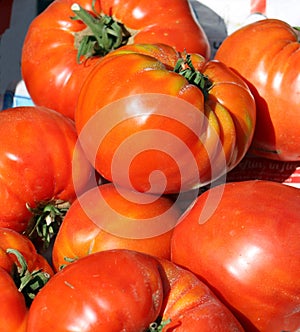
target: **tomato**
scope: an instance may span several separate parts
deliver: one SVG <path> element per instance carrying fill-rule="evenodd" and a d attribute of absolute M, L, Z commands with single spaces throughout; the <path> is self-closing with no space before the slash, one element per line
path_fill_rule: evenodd
<path fill-rule="evenodd" d="M 275 19 L 265 19 L 248 25 L 236 31 L 225 39 L 214 57 L 238 72 L 248 83 L 257 103 L 257 123 L 251 151 L 253 154 L 275 160 L 290 161 L 300 161 L 300 138 L 299 134 L 300 126 L 300 97 L 299 79 L 300 65 L 300 46 L 297 33 L 292 27 L 285 22 Z"/>
<path fill-rule="evenodd" d="M 0 113 L 0 172 L 1 176 L 0 191 L 0 226 L 13 229 L 21 233 L 26 230 L 33 215 L 31 210 L 50 201 L 55 203 L 63 201 L 70 202 L 76 198 L 77 192 L 84 189 L 90 178 L 91 168 L 77 142 L 77 133 L 73 122 L 68 118 L 57 112 L 42 107 L 28 106 L 8 109 Z"/>
<path fill-rule="evenodd" d="M 209 42 L 202 28 L 195 18 L 187 0 L 156 0 L 152 2 L 145 0 L 77 0 L 56 0 L 32 21 L 27 32 L 23 46 L 21 63 L 22 75 L 28 91 L 35 104 L 48 107 L 73 118 L 78 95 L 84 79 L 101 57 L 112 50 L 126 44 L 159 42 L 169 44 L 177 49 L 198 52 L 208 58 L 210 54 Z M 87 51 L 77 59 L 83 49 Z"/>
<path fill-rule="evenodd" d="M 300 197 L 300 190 L 296 188 L 279 183 L 261 180 L 226 183 L 223 188 L 216 186 L 200 195 L 179 221 L 173 233 L 171 244 L 171 257 L 173 262 L 192 271 L 202 280 L 207 283 L 220 299 L 231 308 L 245 329 L 250 332 L 298 331 L 300 327 L 300 314 L 299 310 L 300 298 L 300 244 L 299 240 L 300 232 L 300 213 L 299 209 Z M 215 195 L 217 191 L 222 191 L 221 200 L 215 204 L 215 210 L 211 212 L 213 206 L 208 206 L 208 196 Z M 206 212 L 210 208 L 210 217 Z M 201 217 L 206 214 L 206 218 Z"/>
<path fill-rule="evenodd" d="M 53 266 L 58 270 L 62 266 L 68 264 L 74 259 L 80 258 L 94 252 L 118 248 L 129 249 L 147 253 L 154 256 L 166 258 L 170 258 L 170 243 L 173 228 L 177 222 L 181 212 L 173 203 L 169 198 L 134 192 L 129 190 L 121 190 L 112 183 L 108 183 L 92 189 L 86 192 L 73 202 L 64 218 L 56 237 L 53 248 L 52 255 Z"/>
<path fill-rule="evenodd" d="M 94 69 L 85 81 L 79 96 L 75 117 L 75 123 L 82 147 L 91 163 L 104 178 L 125 187 L 129 187 L 137 191 L 153 193 L 175 193 L 191 190 L 218 178 L 237 164 L 245 154 L 251 142 L 254 131 L 256 112 L 254 99 L 245 82 L 219 61 L 207 61 L 199 54 L 181 54 L 169 46 L 160 44 L 138 44 L 131 46 L 125 46 L 107 55 Z"/>
<path fill-rule="evenodd" d="M 1 328 L 5 330 L 5 332 L 26 332 L 27 313 L 27 309 L 23 295 L 21 292 L 19 292 L 13 280 L 7 271 L 0 267 L 0 281 L 1 303 L 0 322 Z"/>
<path fill-rule="evenodd" d="M 240 324 L 231 312 L 215 295 L 204 283 L 191 272 L 178 266 L 170 261 L 164 259 L 160 259 L 165 275 L 164 286 L 166 290 L 162 313 L 162 321 L 165 325 L 162 331 L 167 332 L 194 332 L 205 331 L 209 332 L 213 331 L 220 332 L 240 332 L 244 330 Z"/>
<path fill-rule="evenodd" d="M 28 308 L 36 294 L 48 281 L 54 274 L 52 268 L 44 257 L 38 253 L 29 238 L 11 229 L 5 228 L 0 228 L 0 274 L 1 296 L 1 303 L 0 326 L 7 332 L 26 332 L 26 327 Z"/>
<path fill-rule="evenodd" d="M 56 273 L 40 291 L 32 303 L 29 312 L 27 332 L 52 331 L 60 332 L 75 331 L 85 332 L 90 331 L 129 331 L 145 331 L 149 324 L 155 320 L 161 310 L 163 295 L 163 287 L 159 269 L 159 264 L 155 258 L 141 253 L 125 250 L 110 250 L 99 252 L 83 257 Z"/>
<path fill-rule="evenodd" d="M 54 274 L 52 268 L 44 256 L 38 253 L 34 245 L 29 238 L 11 229 L 7 228 L 0 228 L 0 250 L 1 254 L 0 263 L 0 267 L 4 269 L 9 273 L 13 273 L 13 268 L 15 264 L 21 269 L 20 263 L 18 257 L 15 253 L 8 253 L 7 250 L 12 249 L 22 255 L 27 265 L 28 271 L 32 272 L 36 270 L 41 270 L 51 276 Z"/>

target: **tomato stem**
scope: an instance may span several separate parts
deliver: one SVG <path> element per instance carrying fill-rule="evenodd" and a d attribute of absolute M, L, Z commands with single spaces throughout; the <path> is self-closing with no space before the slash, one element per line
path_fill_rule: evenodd
<path fill-rule="evenodd" d="M 161 332 L 165 326 L 169 324 L 171 321 L 170 319 L 163 321 L 162 322 L 160 317 L 158 318 L 159 322 L 154 322 L 150 323 L 148 328 L 147 331 L 148 332 Z"/>
<path fill-rule="evenodd" d="M 16 285 L 18 289 L 24 296 L 27 307 L 29 307 L 33 300 L 36 295 L 43 286 L 47 283 L 50 278 L 49 274 L 40 270 L 35 270 L 31 273 L 28 269 L 27 263 L 23 255 L 16 249 L 8 248 L 6 251 L 7 253 L 15 255 L 19 263 L 16 272 L 13 277 Z"/>
<path fill-rule="evenodd" d="M 186 78 L 190 84 L 192 84 L 198 87 L 202 92 L 204 96 L 205 100 L 207 100 L 209 91 L 211 88 L 213 84 L 212 83 L 208 78 L 208 77 L 203 74 L 199 71 L 194 68 L 191 58 L 191 54 L 186 54 L 185 58 L 180 58 L 177 62 L 174 69 L 174 72 L 178 73 Z"/>
<path fill-rule="evenodd" d="M 82 56 L 86 59 L 93 56 L 104 56 L 111 51 L 120 47 L 126 44 L 131 35 L 125 28 L 124 25 L 116 21 L 110 16 L 97 14 L 96 17 L 92 15 L 78 4 L 74 3 L 71 8 L 75 15 L 72 19 L 77 20 L 81 20 L 87 27 L 86 29 L 76 34 L 75 35 L 75 46 L 78 50 L 77 55 L 77 62 L 80 63 Z"/>
<path fill-rule="evenodd" d="M 49 248 L 51 241 L 56 235 L 58 231 L 64 217 L 70 206 L 70 202 L 65 202 L 61 200 L 51 201 L 45 203 L 43 202 L 39 204 L 35 208 L 31 208 L 27 203 L 27 207 L 33 215 L 25 232 L 25 235 L 29 237 L 33 242 L 37 239 L 42 240 L 43 246 L 43 251 Z"/>

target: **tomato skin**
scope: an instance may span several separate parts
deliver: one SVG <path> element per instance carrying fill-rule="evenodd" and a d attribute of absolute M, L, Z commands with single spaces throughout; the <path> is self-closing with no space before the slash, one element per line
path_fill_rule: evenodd
<path fill-rule="evenodd" d="M 299 91 L 300 47 L 296 31 L 285 22 L 275 19 L 265 19 L 245 26 L 232 34 L 225 39 L 216 53 L 215 58 L 223 62 L 228 66 L 236 71 L 248 82 L 257 104 L 257 125 L 250 153 L 275 160 L 290 161 L 300 161 L 299 149 L 300 143 L 299 133 L 300 127 L 300 118 L 299 114 L 300 104 Z"/>
<path fill-rule="evenodd" d="M 0 250 L 4 255 L 1 254 L 0 265 L 1 268 L 6 270 L 8 273 L 12 273 L 14 264 L 20 268 L 20 264 L 17 258 L 14 254 L 5 252 L 9 249 L 13 249 L 19 252 L 24 258 L 26 262 L 29 273 L 38 270 L 43 270 L 43 272 L 47 273 L 51 276 L 55 273 L 45 257 L 38 253 L 34 245 L 29 238 L 11 229 L 7 228 L 0 228 Z"/>
<path fill-rule="evenodd" d="M 99 60 L 99 57 L 91 58 L 81 64 L 76 61 L 77 51 L 74 45 L 74 35 L 87 27 L 80 21 L 70 19 L 75 16 L 71 9 L 74 0 L 56 0 L 31 22 L 23 46 L 21 66 L 23 78 L 30 95 L 36 105 L 48 107 L 73 118 L 76 105 L 76 101 L 84 79 Z M 191 12 L 188 1 L 184 0 L 173 0 L 171 9 L 169 0 L 156 0 L 150 5 L 149 1 L 125 0 L 117 1 L 111 0 L 96 0 L 95 5 L 96 11 L 113 17 L 133 33 L 129 43 L 146 43 L 159 42 L 169 44 L 180 50 L 198 52 L 208 58 L 210 54 L 209 42 L 202 28 L 195 19 Z M 75 2 L 92 13 L 92 0 L 80 0 Z"/>
<path fill-rule="evenodd" d="M 95 253 L 82 258 L 67 266 L 62 270 L 55 274 L 36 296 L 30 308 L 29 312 L 27 332 L 51 331 L 80 331 L 84 332 L 91 331 L 144 331 L 151 322 L 155 320 L 161 309 L 163 294 L 163 287 L 160 275 L 159 264 L 155 258 L 136 252 L 125 250 L 109 250 Z"/>
<path fill-rule="evenodd" d="M 201 56 L 196 54 L 192 55 L 196 68 L 213 82 L 206 101 L 202 92 L 196 85 L 189 83 L 185 77 L 173 71 L 175 60 L 183 59 L 184 55 L 176 54 L 172 48 L 143 44 L 125 48 L 110 53 L 94 69 L 85 81 L 79 96 L 75 117 L 75 123 L 81 144 L 89 160 L 103 177 L 128 188 L 128 176 L 134 189 L 143 192 L 160 193 L 161 179 L 152 185 L 149 180 L 151 173 L 157 170 L 164 174 L 166 183 L 163 193 L 176 193 L 196 188 L 224 174 L 224 169 L 231 169 L 242 159 L 249 147 L 253 136 L 256 116 L 255 101 L 245 82 L 237 75 L 219 61 L 207 61 Z M 130 139 L 130 145 L 123 154 L 119 162 L 123 167 L 114 172 L 113 164 L 120 151 Z M 130 160 L 130 153 L 134 154 Z M 156 47 L 159 51 L 153 51 Z"/>
<path fill-rule="evenodd" d="M 299 305 L 300 301 L 300 284 L 299 280 L 300 264 L 299 224 L 300 218 L 299 210 L 300 190 L 280 183 L 260 180 L 234 182 L 225 184 L 223 195 L 213 214 L 206 220 L 200 220 L 200 213 L 204 211 L 207 197 L 211 191 L 215 192 L 221 188 L 216 187 L 200 195 L 196 202 L 185 214 L 174 230 L 171 246 L 171 253 L 172 261 L 192 271 L 210 286 L 221 299 L 226 304 L 231 308 L 247 331 L 262 331 L 269 332 L 279 330 L 297 331 L 300 327 Z"/>
<path fill-rule="evenodd" d="M 83 190 L 89 181 L 91 171 L 91 167 L 77 143 L 77 133 L 73 122 L 59 113 L 42 107 L 16 107 L 0 112 L 0 129 L 2 134 L 0 138 L 0 171 L 1 175 L 0 194 L 0 226 L 10 228 L 22 233 L 25 230 L 32 215 L 26 204 L 33 208 L 39 203 L 55 200 L 72 201 L 76 198 L 75 183 L 77 192 Z"/>
<path fill-rule="evenodd" d="M 0 323 L 1 329 L 5 328 L 5 332 L 26 332 L 27 313 L 27 309 L 23 295 L 21 292 L 19 292 L 13 280 L 7 271 L 0 267 L 0 280 L 1 302 Z"/>
<path fill-rule="evenodd" d="M 94 252 L 112 249 L 128 249 L 146 253 L 155 256 L 170 259 L 170 243 L 173 229 L 181 213 L 181 212 L 170 199 L 163 197 L 157 197 L 144 194 L 140 194 L 126 190 L 120 192 L 116 186 L 111 183 L 107 183 L 86 192 L 71 205 L 61 225 L 55 240 L 52 253 L 53 265 L 57 271 L 61 265 L 65 265 L 70 263 L 64 258 L 74 259 L 83 257 Z M 104 207 L 104 202 L 109 205 L 109 212 Z M 153 223 L 149 223 L 149 218 L 153 218 Z M 150 198 L 151 202 L 145 203 Z"/>
<path fill-rule="evenodd" d="M 163 309 L 161 314 L 163 322 L 170 319 L 170 323 L 166 324 L 162 331 L 167 332 L 196 332 L 200 331 L 207 332 L 215 331 L 226 332 L 240 332 L 244 331 L 241 325 L 230 311 L 215 295 L 208 287 L 205 283 L 204 283 L 191 272 L 178 266 L 170 261 L 163 259 L 159 259 L 165 273 L 166 278 L 164 284 L 166 290 L 168 290 L 165 295 Z"/>
<path fill-rule="evenodd" d="M 54 271 L 46 259 L 40 254 L 36 250 L 33 244 L 29 238 L 11 229 L 5 228 L 0 228 L 0 281 L 1 301 L 0 324 L 3 330 L 5 326 L 5 332 L 25 332 L 26 328 L 29 303 L 26 303 L 26 281 L 22 281 L 20 285 L 21 290 L 18 289 L 18 281 L 14 279 L 18 276 L 22 277 L 26 274 L 31 274 L 32 276 L 34 272 L 40 271 L 47 275 L 47 278 L 51 278 L 54 274 Z M 26 272 L 21 271 L 24 267 L 19 260 L 22 257 L 26 266 Z"/>

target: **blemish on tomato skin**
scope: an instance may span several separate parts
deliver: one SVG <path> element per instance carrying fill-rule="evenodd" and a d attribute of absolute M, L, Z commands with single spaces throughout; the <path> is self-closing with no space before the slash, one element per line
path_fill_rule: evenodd
<path fill-rule="evenodd" d="M 65 280 L 64 283 L 64 284 L 72 289 L 75 289 L 75 286 L 70 283 L 69 282 Z"/>

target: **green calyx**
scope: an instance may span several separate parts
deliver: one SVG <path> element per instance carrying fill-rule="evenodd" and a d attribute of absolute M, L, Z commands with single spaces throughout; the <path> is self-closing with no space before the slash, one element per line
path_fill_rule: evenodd
<path fill-rule="evenodd" d="M 29 237 L 33 242 L 41 241 L 43 245 L 43 249 L 46 250 L 50 245 L 51 241 L 56 235 L 59 229 L 64 217 L 70 206 L 70 202 L 65 202 L 61 200 L 57 200 L 39 204 L 34 208 L 30 207 L 27 203 L 28 210 L 32 213 L 32 217 L 26 230 L 25 235 Z"/>
<path fill-rule="evenodd" d="M 77 55 L 77 62 L 80 63 L 83 57 L 85 59 L 95 56 L 103 57 L 111 51 L 116 49 L 126 44 L 131 35 L 122 24 L 116 21 L 112 17 L 105 15 L 101 15 L 94 10 L 95 0 L 93 0 L 92 5 L 93 11 L 95 15 L 93 15 L 84 9 L 79 4 L 75 3 L 71 6 L 71 8 L 75 15 L 72 19 L 82 21 L 86 26 L 87 28 L 75 34 L 75 48 L 78 50 Z"/>
<path fill-rule="evenodd" d="M 171 320 L 170 319 L 163 321 L 162 322 L 161 317 L 159 317 L 157 322 L 152 322 L 149 326 L 147 330 L 147 332 L 161 332 L 164 328 L 166 326 L 169 324 L 170 324 Z"/>
<path fill-rule="evenodd" d="M 194 85 L 198 87 L 202 92 L 204 96 L 204 99 L 207 100 L 209 91 L 212 87 L 212 83 L 207 76 L 206 76 L 199 71 L 195 69 L 192 62 L 191 57 L 188 53 L 185 58 L 180 58 L 177 62 L 173 72 L 175 72 L 181 75 L 186 78 L 189 83 Z"/>
<path fill-rule="evenodd" d="M 13 276 L 14 281 L 19 290 L 24 296 L 27 307 L 30 307 L 31 304 L 36 295 L 40 290 L 48 281 L 50 278 L 49 274 L 41 270 L 36 270 L 31 273 L 28 269 L 27 263 L 24 257 L 18 250 L 10 248 L 6 250 L 7 253 L 15 255 L 18 261 L 19 266 L 16 265 L 16 269 Z"/>

